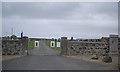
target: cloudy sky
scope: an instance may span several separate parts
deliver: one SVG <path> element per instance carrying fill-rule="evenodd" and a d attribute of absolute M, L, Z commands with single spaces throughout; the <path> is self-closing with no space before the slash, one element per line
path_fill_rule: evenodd
<path fill-rule="evenodd" d="M 2 37 L 2 3 L 0 1 L 0 37 Z"/>
<path fill-rule="evenodd" d="M 22 30 L 24 33 L 24 35 L 26 35 L 30 37 L 39 37 L 54 38 L 58 38 L 62 36 L 72 37 L 79 38 L 99 38 L 103 36 L 109 36 L 109 34 L 117 34 L 118 32 L 118 3 L 116 2 L 3 2 L 2 5 L 2 28 L 2 36 L 11 35 L 11 28 L 13 28 L 13 33 L 19 37 Z"/>

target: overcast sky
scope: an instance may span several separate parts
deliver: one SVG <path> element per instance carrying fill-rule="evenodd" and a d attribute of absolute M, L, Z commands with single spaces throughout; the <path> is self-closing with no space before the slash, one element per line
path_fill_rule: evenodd
<path fill-rule="evenodd" d="M 2 37 L 2 3 L 0 1 L 0 37 Z"/>
<path fill-rule="evenodd" d="M 72 37 L 79 38 L 99 38 L 105 36 L 109 36 L 109 34 L 118 34 L 118 3 L 116 2 L 85 2 L 87 3 L 81 2 L 6 2 L 2 3 L 2 19 L 3 23 L 2 32 L 3 36 L 10 35 L 11 35 L 11 29 L 12 27 L 14 31 L 12 32 L 19 37 L 22 30 L 24 33 L 24 35 L 26 35 L 30 37 L 38 37 L 55 38 L 59 38 L 62 36 Z"/>

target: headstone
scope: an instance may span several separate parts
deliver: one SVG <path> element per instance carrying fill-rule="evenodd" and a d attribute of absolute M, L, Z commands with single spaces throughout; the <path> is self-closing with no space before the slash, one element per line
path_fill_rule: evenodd
<path fill-rule="evenodd" d="M 57 47 L 60 47 L 60 42 L 57 42 Z"/>
<path fill-rule="evenodd" d="M 39 47 L 39 41 L 35 41 L 34 44 L 35 47 Z"/>
<path fill-rule="evenodd" d="M 55 47 L 55 41 L 51 41 L 50 44 L 51 47 Z"/>

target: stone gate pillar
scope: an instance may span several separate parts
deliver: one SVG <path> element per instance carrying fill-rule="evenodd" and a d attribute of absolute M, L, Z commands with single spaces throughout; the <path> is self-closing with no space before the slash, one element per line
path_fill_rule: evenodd
<path fill-rule="evenodd" d="M 22 38 L 22 55 L 24 55 L 28 54 L 28 38 L 29 37 L 25 36 L 23 37 Z"/>
<path fill-rule="evenodd" d="M 119 63 L 119 59 L 118 46 L 118 40 L 119 36 L 117 35 L 110 35 L 109 40 L 109 55 L 112 59 L 112 61 L 114 64 L 115 62 L 117 66 Z"/>
<path fill-rule="evenodd" d="M 118 35 L 110 35 L 109 46 L 110 44 L 110 48 L 109 51 L 110 49 L 110 54 L 118 54 Z"/>
<path fill-rule="evenodd" d="M 61 53 L 59 54 L 63 55 L 67 55 L 67 46 L 68 40 L 67 42 L 67 37 L 61 37 Z"/>

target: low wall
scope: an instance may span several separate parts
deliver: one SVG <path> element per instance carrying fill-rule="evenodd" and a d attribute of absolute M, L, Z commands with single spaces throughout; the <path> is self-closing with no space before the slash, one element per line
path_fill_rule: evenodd
<path fill-rule="evenodd" d="M 23 37 L 22 39 L 10 40 L 2 40 L 2 55 L 26 55 L 27 54 L 28 44 L 28 37 Z"/>
<path fill-rule="evenodd" d="M 96 42 L 92 41 L 94 42 L 90 41 L 73 41 L 67 40 L 67 37 L 62 37 L 61 40 L 61 54 L 64 55 L 79 55 L 88 54 L 95 55 L 93 54 L 100 55 L 104 55 L 109 52 L 109 48 L 107 47 L 109 47 L 107 42 L 104 42 L 100 41 Z"/>
<path fill-rule="evenodd" d="M 88 40 L 79 41 L 75 40 L 68 40 L 67 37 L 61 37 L 61 53 L 59 54 L 66 56 L 72 56 L 70 57 L 74 56 L 81 57 L 79 56 L 83 57 L 88 56 L 92 56 L 87 60 L 89 60 L 93 57 L 95 57 L 96 58 L 97 56 L 102 63 L 102 59 L 106 56 L 109 55 L 112 59 L 112 64 L 116 65 L 120 65 L 120 63 L 117 61 L 119 61 L 119 57 L 117 56 L 120 54 L 110 54 L 110 49 L 111 51 L 110 46 L 112 44 L 109 44 L 109 40 L 103 39 L 99 39 L 99 41 L 94 41 L 96 39 L 93 39 L 93 41 Z"/>

